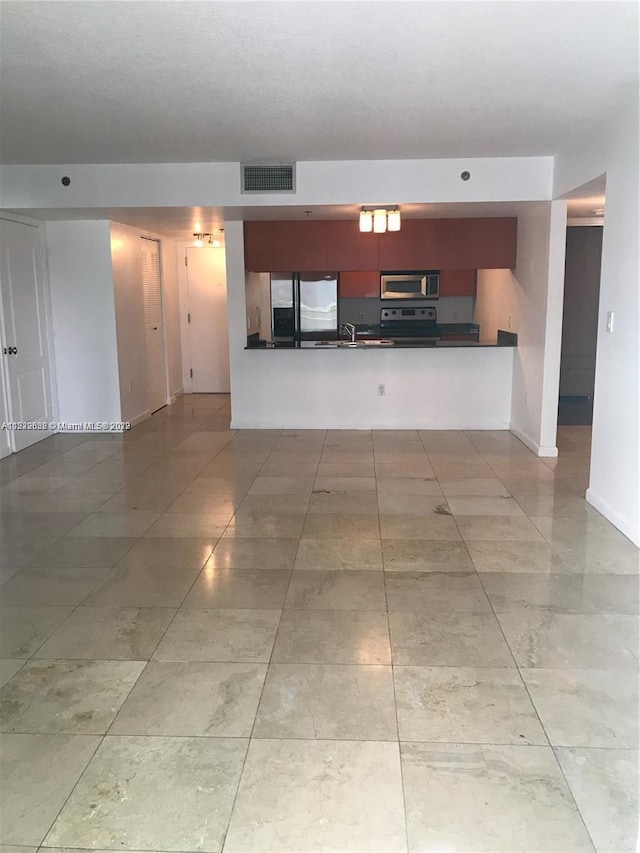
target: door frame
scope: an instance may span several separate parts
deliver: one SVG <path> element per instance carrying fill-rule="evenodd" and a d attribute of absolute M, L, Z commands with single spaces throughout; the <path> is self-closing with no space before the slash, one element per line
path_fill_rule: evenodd
<path fill-rule="evenodd" d="M 46 232 L 46 222 L 0 210 L 0 219 L 37 228 L 40 250 L 40 267 L 43 280 L 45 316 L 46 325 L 45 336 L 47 350 L 49 379 L 51 392 L 52 418 L 56 419 L 59 411 L 54 339 L 53 317 L 50 286 Z M 0 370 L 2 374 L 2 379 L 0 392 L 3 394 L 7 416 L 10 421 L 13 417 L 9 392 L 9 378 L 6 360 L 2 359 L 0 363 Z M 0 323 L 4 336 L 5 332 L 5 321 L 1 298 L 0 300 Z M 10 454 L 15 453 L 15 439 L 13 433 L 9 433 Z M 61 431 L 55 429 L 54 434 Z"/>
<path fill-rule="evenodd" d="M 165 296 L 162 241 L 161 237 L 142 232 L 139 239 L 155 242 L 158 248 L 158 266 L 160 285 L 160 301 L 162 317 L 162 325 L 163 355 L 165 386 L 165 405 L 171 405 L 176 399 L 171 397 L 170 389 L 168 351 Z M 149 414 L 153 413 L 149 408 Z"/>

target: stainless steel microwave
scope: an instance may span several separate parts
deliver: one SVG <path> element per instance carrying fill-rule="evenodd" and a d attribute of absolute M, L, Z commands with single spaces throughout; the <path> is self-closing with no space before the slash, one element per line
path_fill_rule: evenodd
<path fill-rule="evenodd" d="M 439 280 L 440 276 L 438 269 L 418 272 L 403 272 L 399 273 L 385 272 L 381 273 L 381 299 L 439 299 Z"/>

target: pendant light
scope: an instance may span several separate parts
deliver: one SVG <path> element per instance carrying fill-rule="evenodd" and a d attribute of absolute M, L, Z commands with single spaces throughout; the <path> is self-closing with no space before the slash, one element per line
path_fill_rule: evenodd
<path fill-rule="evenodd" d="M 396 232 L 400 230 L 401 224 L 400 209 L 396 206 L 394 207 L 362 208 L 359 217 L 359 231 L 364 232 L 385 233 L 387 230 Z"/>
<path fill-rule="evenodd" d="M 372 211 L 368 210 L 362 209 L 360 213 L 359 224 L 359 230 L 362 232 L 371 232 L 373 227 L 373 215 Z"/>
<path fill-rule="evenodd" d="M 387 212 L 387 229 L 390 231 L 400 231 L 400 212 L 397 208 L 393 210 Z"/>

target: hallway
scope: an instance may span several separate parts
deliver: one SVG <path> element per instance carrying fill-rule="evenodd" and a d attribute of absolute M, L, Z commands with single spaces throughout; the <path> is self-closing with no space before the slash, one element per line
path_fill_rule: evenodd
<path fill-rule="evenodd" d="M 638 801 L 638 549 L 584 501 L 589 461 L 589 427 L 559 427 L 559 459 L 538 459 L 509 432 L 366 431 L 230 431 L 228 395 L 183 396 L 123 436 L 56 435 L 0 463 L 0 683 L 1 843 L 26 853 L 39 847 L 111 850 L 305 853 L 309 851 L 628 851 L 636 849 Z"/>

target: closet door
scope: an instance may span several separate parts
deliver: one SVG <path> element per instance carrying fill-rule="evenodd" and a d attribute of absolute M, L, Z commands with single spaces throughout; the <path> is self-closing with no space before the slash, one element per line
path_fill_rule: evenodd
<path fill-rule="evenodd" d="M 144 307 L 145 348 L 146 360 L 148 410 L 154 412 L 167 404 L 167 391 L 161 285 L 159 250 L 159 245 L 157 241 L 141 237 L 141 265 Z"/>
<path fill-rule="evenodd" d="M 42 248 L 37 227 L 0 219 L 0 329 L 2 369 L 4 373 L 5 404 L 7 420 L 18 422 L 40 423 L 39 429 L 10 430 L 10 447 L 15 453 L 47 437 L 54 432 L 46 427 L 53 417 L 48 318 Z M 2 455 L 7 454 L 7 441 L 4 435 Z"/>

